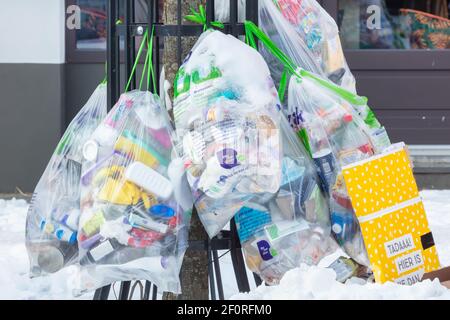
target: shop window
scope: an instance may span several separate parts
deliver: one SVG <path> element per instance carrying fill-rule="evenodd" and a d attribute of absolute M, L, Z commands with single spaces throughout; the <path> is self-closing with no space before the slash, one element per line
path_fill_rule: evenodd
<path fill-rule="evenodd" d="M 445 0 L 338 0 L 338 23 L 340 27 L 344 49 L 450 49 L 450 0 Z"/>
<path fill-rule="evenodd" d="M 80 11 L 80 28 L 73 30 L 66 29 L 66 53 L 68 62 L 103 62 L 105 58 L 107 29 L 107 0 L 66 0 L 66 6 L 75 5 L 79 7 Z M 135 10 L 135 22 L 144 24 L 147 20 L 147 7 L 148 0 L 134 0 Z M 126 1 L 119 1 L 119 17 L 123 22 Z M 120 45 L 122 50 L 124 46 L 124 40 L 121 38 Z M 140 44 L 139 37 L 136 42 L 137 49 Z"/>
<path fill-rule="evenodd" d="M 76 49 L 91 49 L 106 50 L 106 0 L 77 0 L 76 3 L 80 8 L 81 12 L 80 25 L 80 29 L 76 30 Z"/>

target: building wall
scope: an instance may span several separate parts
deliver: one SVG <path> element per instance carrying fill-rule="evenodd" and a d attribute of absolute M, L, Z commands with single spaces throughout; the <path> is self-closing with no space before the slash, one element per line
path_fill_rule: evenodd
<path fill-rule="evenodd" d="M 26 192 L 32 192 L 65 128 L 83 105 L 104 75 L 104 65 L 100 63 L 65 63 L 65 9 L 64 0 L 0 0 L 0 98 L 0 157 L 0 193 L 14 192 L 16 187 Z M 438 145 L 450 144 L 450 131 L 448 122 L 450 118 L 450 103 L 448 86 L 450 77 L 449 69 L 437 70 L 406 70 L 400 71 L 382 70 L 365 70 L 354 64 L 350 56 L 349 62 L 357 78 L 359 91 L 370 98 L 371 104 L 395 141 L 403 140 L 409 144 Z M 449 187 L 450 150 L 446 150 L 439 158 L 439 163 L 435 165 L 427 154 L 418 164 L 420 181 L 424 181 L 423 186 Z M 432 173 L 419 170 L 425 167 L 438 167 Z M 369 61 L 375 65 L 378 61 Z"/>
<path fill-rule="evenodd" d="M 62 133 L 64 118 L 63 98 L 65 89 L 64 80 L 64 33 L 65 9 L 63 0 L 0 0 L 0 148 L 1 152 L 0 169 L 0 193 L 14 192 L 16 187 L 26 192 L 33 190 L 49 159 Z"/>
<path fill-rule="evenodd" d="M 369 97 L 369 103 L 379 119 L 387 129 L 393 142 L 404 141 L 408 144 L 421 145 L 450 145 L 450 70 L 353 70 L 357 80 L 358 94 Z"/>

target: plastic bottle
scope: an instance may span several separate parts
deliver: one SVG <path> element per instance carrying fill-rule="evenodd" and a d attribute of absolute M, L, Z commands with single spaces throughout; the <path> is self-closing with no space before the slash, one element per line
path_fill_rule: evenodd
<path fill-rule="evenodd" d="M 48 240 L 43 240 L 38 242 L 34 241 L 29 244 L 30 249 L 31 261 L 33 272 L 31 273 L 38 276 L 41 272 L 48 273 L 55 273 L 64 267 L 68 262 L 74 260 L 78 251 L 77 246 L 71 245 L 67 243 Z"/>
<path fill-rule="evenodd" d="M 329 192 L 330 190 L 331 184 L 334 180 L 336 167 L 335 158 L 332 151 L 332 147 L 329 142 L 328 137 L 320 120 L 316 119 L 311 121 L 309 126 L 310 140 L 310 147 L 313 159 L 315 163 L 318 170 L 318 174 L 324 186 L 324 189 Z"/>
<path fill-rule="evenodd" d="M 80 265 L 85 265 L 97 263 L 101 263 L 103 261 L 109 256 L 111 255 L 120 248 L 124 247 L 117 240 L 113 239 L 107 239 L 97 243 L 95 246 L 91 247 L 80 261 Z"/>
<path fill-rule="evenodd" d="M 319 117 L 321 123 L 327 135 L 331 135 L 341 128 L 345 126 L 353 121 L 353 116 L 350 110 L 352 108 L 346 104 L 338 104 L 333 102 L 325 108 L 318 108 L 317 113 Z"/>
<path fill-rule="evenodd" d="M 337 132 L 333 139 L 338 146 L 338 150 L 340 150 L 338 157 L 339 162 L 342 167 L 368 158 L 374 154 L 374 149 L 368 136 L 364 132 L 361 127 L 355 121 L 351 121 L 344 129 Z"/>
<path fill-rule="evenodd" d="M 73 230 L 78 230 L 78 224 L 80 216 L 80 210 L 78 209 L 70 209 L 72 210 L 64 211 L 60 217 L 60 223 L 61 223 L 69 228 Z"/>
<path fill-rule="evenodd" d="M 336 202 L 332 198 L 331 205 L 331 228 L 334 235 L 337 241 L 342 245 L 346 242 L 351 241 L 355 234 L 356 230 L 356 223 L 354 213 L 350 210 L 343 207 Z"/>
<path fill-rule="evenodd" d="M 156 171 L 140 162 L 134 162 L 128 166 L 125 172 L 125 178 L 130 181 L 141 187 L 148 192 L 155 195 L 163 200 L 169 199 L 173 192 L 173 187 L 170 181 L 165 177 Z"/>
<path fill-rule="evenodd" d="M 67 242 L 70 244 L 75 244 L 77 241 L 77 232 L 72 230 L 64 225 L 56 222 L 54 221 L 48 221 L 47 219 L 43 218 L 42 218 L 40 222 L 40 229 L 46 233 L 46 234 L 54 236 L 57 239 L 61 241 Z"/>

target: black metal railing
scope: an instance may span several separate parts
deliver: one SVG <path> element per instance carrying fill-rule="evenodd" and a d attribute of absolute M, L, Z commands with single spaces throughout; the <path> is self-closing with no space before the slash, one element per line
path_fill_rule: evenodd
<path fill-rule="evenodd" d="M 121 84 L 121 79 L 128 79 L 135 61 L 136 37 L 141 36 L 145 29 L 151 30 L 154 26 L 153 65 L 156 74 L 159 75 L 161 70 L 160 52 L 161 48 L 161 38 L 166 37 L 177 37 L 177 61 L 180 66 L 182 62 L 182 38 L 189 36 L 199 36 L 203 31 L 203 26 L 197 25 L 182 25 L 182 1 L 178 0 L 177 7 L 177 25 L 162 24 L 159 20 L 160 8 L 158 0 L 147 0 L 148 12 L 146 23 L 135 23 L 135 0 L 120 0 L 126 2 L 123 22 L 119 24 L 116 23 L 119 18 L 119 0 L 112 0 L 108 0 L 107 13 L 107 61 L 108 83 L 108 108 L 111 109 L 122 91 Z M 239 239 L 237 233 L 235 223 L 233 219 L 230 224 L 230 231 L 223 230 L 215 238 L 204 241 L 190 241 L 188 250 L 206 250 L 208 255 L 208 270 L 210 293 L 211 299 L 224 299 L 224 292 L 220 267 L 218 250 L 229 250 L 239 292 L 248 292 L 250 288 L 249 281 Z M 223 32 L 231 34 L 237 37 L 245 34 L 243 23 L 238 23 L 238 0 L 218 0 L 230 2 L 230 17 L 229 22 L 224 24 Z M 257 23 L 258 17 L 258 0 L 246 0 L 245 13 L 246 19 Z M 157 299 L 157 286 L 146 280 L 143 292 L 143 299 Z M 120 283 L 120 290 L 117 298 L 121 300 L 129 300 L 132 287 L 131 281 L 125 281 Z M 95 291 L 94 300 L 105 300 L 109 298 L 111 286 L 107 286 Z M 214 0 L 206 0 L 206 14 L 208 22 L 215 20 Z M 120 75 L 120 38 L 124 39 L 124 74 Z M 262 283 L 260 278 L 254 273 L 254 280 L 257 286 Z M 131 82 L 130 89 L 136 88 L 135 75 Z M 159 76 L 156 76 L 157 89 Z"/>

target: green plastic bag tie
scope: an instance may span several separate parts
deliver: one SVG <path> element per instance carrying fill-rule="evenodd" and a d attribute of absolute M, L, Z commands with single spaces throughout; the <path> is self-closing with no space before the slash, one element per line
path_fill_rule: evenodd
<path fill-rule="evenodd" d="M 140 47 L 137 54 L 136 59 L 134 64 L 129 78 L 125 89 L 125 92 L 127 92 L 130 86 L 132 79 L 134 75 L 142 53 L 144 46 L 145 48 L 147 38 L 148 36 L 148 29 L 147 29 L 144 34 Z"/>
<path fill-rule="evenodd" d="M 257 46 L 253 33 L 251 29 L 251 25 L 249 24 L 244 24 L 245 34 L 245 40 L 246 44 L 250 46 L 254 49 L 257 50 Z"/>
<path fill-rule="evenodd" d="M 106 61 L 104 66 L 105 68 L 105 76 L 101 83 L 100 84 L 102 85 L 107 83 L 107 63 Z"/>
<path fill-rule="evenodd" d="M 287 85 L 288 75 L 288 71 L 284 67 L 280 82 L 278 91 L 278 95 L 281 103 L 284 103 L 285 94 Z"/>
<path fill-rule="evenodd" d="M 143 71 L 141 77 L 139 88 L 139 90 L 141 90 L 145 76 L 147 76 L 147 90 L 149 90 L 150 86 L 150 82 L 152 82 L 153 88 L 153 92 L 157 95 L 156 86 L 153 64 L 152 61 L 153 54 L 152 50 L 153 46 L 154 32 L 154 26 L 153 26 L 151 35 L 150 39 L 147 39 L 147 51 L 146 58 L 144 64 Z"/>
<path fill-rule="evenodd" d="M 146 75 L 147 66 L 149 58 L 149 54 L 147 52 L 144 64 L 143 70 L 140 81 L 139 86 L 139 90 L 142 90 L 142 87 L 143 81 Z M 147 44 L 147 50 L 150 50 L 148 45 L 148 41 Z M 147 85 L 147 90 L 148 88 L 148 83 Z M 148 78 L 148 75 L 147 76 Z"/>
<path fill-rule="evenodd" d="M 303 128 L 297 132 L 297 134 L 302 142 L 305 148 L 311 157 L 311 158 L 313 157 L 312 152 L 312 151 L 308 134 L 305 128 Z"/>
<path fill-rule="evenodd" d="M 149 61 L 147 73 L 147 80 L 148 78 L 147 87 L 147 91 L 150 86 L 150 74 L 151 76 L 153 88 L 153 93 L 156 94 L 158 93 L 156 87 L 156 80 L 153 65 L 153 58 L 152 54 L 153 54 L 152 48 L 153 50 L 154 30 L 154 25 L 152 28 L 152 31 L 149 43 Z"/>
<path fill-rule="evenodd" d="M 251 34 L 257 37 L 264 45 L 272 55 L 273 55 L 283 64 L 285 71 L 300 78 L 308 78 L 314 81 L 320 85 L 330 90 L 345 100 L 352 104 L 359 106 L 367 104 L 367 98 L 359 96 L 342 88 L 307 71 L 297 66 L 283 51 L 279 49 L 269 37 L 251 21 L 245 21 L 244 24 L 248 41 L 251 46 L 252 38 Z"/>
<path fill-rule="evenodd" d="M 298 72 L 302 78 L 308 78 L 313 80 L 317 83 L 333 92 L 343 99 L 354 105 L 359 106 L 367 105 L 368 100 L 367 97 L 360 96 L 353 93 L 327 80 L 321 78 L 306 70 L 299 68 Z"/>
<path fill-rule="evenodd" d="M 208 24 L 205 7 L 204 6 L 200 4 L 199 7 L 199 11 L 195 11 L 192 7 L 190 8 L 191 14 L 184 17 L 187 21 L 193 22 L 198 24 L 203 25 L 203 32 L 204 32 L 213 27 L 224 29 L 224 24 L 218 21 L 212 21 Z"/>
<path fill-rule="evenodd" d="M 375 115 L 373 111 L 370 109 L 364 121 L 370 128 L 380 128 L 381 126 L 381 125 Z"/>

